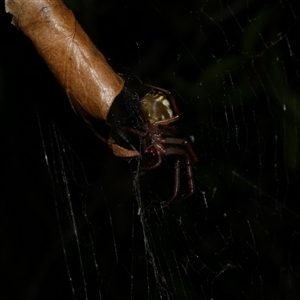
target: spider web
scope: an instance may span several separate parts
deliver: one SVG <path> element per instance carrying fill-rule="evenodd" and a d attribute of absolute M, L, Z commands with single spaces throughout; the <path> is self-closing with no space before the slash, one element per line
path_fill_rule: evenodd
<path fill-rule="evenodd" d="M 2 34 L 6 45 L 3 51 L 3 96 L 10 101 L 2 102 L 3 168 L 3 202 L 1 212 L 2 257 L 1 278 L 3 299 L 171 299 L 298 299 L 300 295 L 299 160 L 299 50 L 297 34 L 300 29 L 298 7 L 293 1 L 182 1 L 161 3 L 157 1 L 78 1 L 67 2 L 74 11 L 79 21 L 113 66 L 125 78 L 129 89 L 142 82 L 158 86 L 173 92 L 182 116 L 177 123 L 177 137 L 191 139 L 200 161 L 192 167 L 197 193 L 187 200 L 156 211 L 152 209 L 172 196 L 174 184 L 174 161 L 166 157 L 161 167 L 143 174 L 143 161 L 139 158 L 117 159 L 72 112 L 66 99 L 42 61 L 37 56 L 28 40 L 9 27 L 9 17 L 5 17 Z M 132 126 L 141 126 L 134 100 L 127 110 Z M 119 132 L 121 142 L 138 149 L 142 146 L 128 134 Z M 185 192 L 187 179 L 184 171 L 181 178 L 181 194 Z M 16 43 L 24 45 L 22 53 L 15 49 Z"/>

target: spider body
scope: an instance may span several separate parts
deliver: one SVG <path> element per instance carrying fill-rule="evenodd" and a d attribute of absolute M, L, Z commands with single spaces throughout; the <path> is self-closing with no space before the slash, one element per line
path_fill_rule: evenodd
<path fill-rule="evenodd" d="M 140 104 L 141 112 L 144 119 L 143 131 L 135 130 L 130 130 L 133 132 L 143 137 L 143 158 L 148 162 L 147 171 L 159 167 L 162 162 L 162 156 L 166 156 L 170 155 L 175 156 L 175 178 L 173 196 L 165 205 L 172 203 L 181 201 L 189 197 L 195 193 L 194 181 L 192 171 L 192 164 L 196 162 L 198 159 L 189 142 L 185 139 L 175 137 L 175 129 L 171 124 L 179 119 L 179 112 L 174 97 L 169 91 L 153 86 L 148 86 L 153 89 L 140 99 Z M 180 172 L 182 168 L 185 168 L 187 172 L 189 190 L 183 195 L 179 195 L 180 187 Z M 182 156 L 185 160 L 185 166 L 181 165 Z"/>

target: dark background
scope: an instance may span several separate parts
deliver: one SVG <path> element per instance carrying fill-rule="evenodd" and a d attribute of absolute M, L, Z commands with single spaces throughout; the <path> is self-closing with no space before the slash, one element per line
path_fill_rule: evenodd
<path fill-rule="evenodd" d="M 1 5 L 0 115 L 1 121 L 1 282 L 0 299 L 131 299 L 261 299 L 300 299 L 299 159 L 300 106 L 299 101 L 299 43 L 297 37 L 300 14 L 292 1 L 231 1 L 222 3 L 201 1 L 69 1 L 65 2 L 74 12 L 80 23 L 117 73 L 121 74 L 129 86 L 140 81 L 172 90 L 180 108 L 181 118 L 178 124 L 178 136 L 195 138 L 193 146 L 200 160 L 193 168 L 197 194 L 190 199 L 142 219 L 138 216 L 139 200 L 145 205 L 165 200 L 173 193 L 172 161 L 166 161 L 162 168 L 140 177 L 135 176 L 139 171 L 138 160 L 126 160 L 115 157 L 106 147 L 73 112 L 64 93 L 28 39 L 10 23 L 11 18 Z M 74 288 L 72 293 L 70 277 Z"/>

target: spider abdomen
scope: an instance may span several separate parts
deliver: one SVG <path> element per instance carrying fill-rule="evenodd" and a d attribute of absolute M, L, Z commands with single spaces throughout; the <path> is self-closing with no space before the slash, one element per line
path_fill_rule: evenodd
<path fill-rule="evenodd" d="M 150 91 L 152 92 L 149 92 L 142 98 L 140 103 L 141 107 L 141 111 L 145 119 L 149 121 L 151 125 L 155 123 L 155 122 L 160 121 L 167 120 L 173 118 L 174 114 L 169 101 L 164 94 L 165 93 L 160 92 L 156 92 Z"/>

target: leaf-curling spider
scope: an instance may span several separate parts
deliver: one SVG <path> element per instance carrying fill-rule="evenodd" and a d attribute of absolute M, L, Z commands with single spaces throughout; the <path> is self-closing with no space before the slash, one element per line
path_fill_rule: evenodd
<path fill-rule="evenodd" d="M 141 98 L 140 103 L 141 112 L 144 119 L 143 130 L 128 128 L 126 129 L 142 137 L 143 154 L 142 155 L 147 161 L 151 160 L 153 163 L 146 167 L 146 170 L 151 170 L 160 166 L 162 162 L 162 156 L 175 156 L 175 178 L 173 195 L 169 201 L 164 204 L 165 207 L 171 203 L 183 201 L 195 193 L 195 187 L 192 169 L 192 165 L 199 160 L 198 159 L 189 141 L 174 136 L 175 130 L 170 124 L 177 121 L 180 115 L 175 99 L 171 92 L 167 90 L 157 87 L 148 85 L 151 89 L 151 91 Z M 189 190 L 184 196 L 179 196 L 180 186 L 180 169 L 182 168 L 180 160 L 183 155 L 185 159 Z"/>

